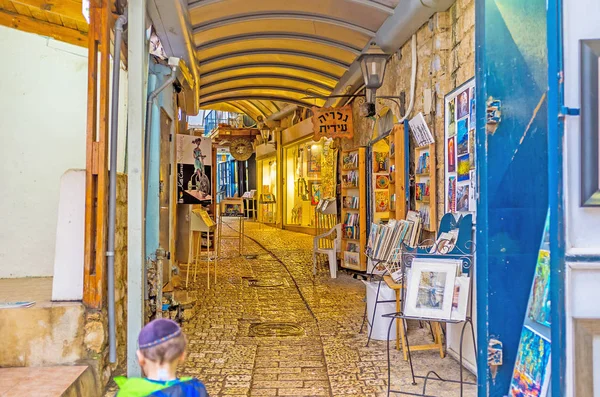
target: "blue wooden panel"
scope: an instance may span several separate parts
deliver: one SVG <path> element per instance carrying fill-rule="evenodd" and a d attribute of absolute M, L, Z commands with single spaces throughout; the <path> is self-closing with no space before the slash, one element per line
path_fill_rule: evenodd
<path fill-rule="evenodd" d="M 517 352 L 520 334 L 527 304 L 548 205 L 548 148 L 546 88 L 547 84 L 546 19 L 546 0 L 486 0 L 477 3 L 477 98 L 500 100 L 502 118 L 495 131 L 486 131 L 486 102 L 479 100 L 477 112 L 477 159 L 480 182 L 477 234 L 478 298 L 479 362 L 480 379 L 479 396 L 504 396 L 507 392 Z M 494 382 L 487 374 L 487 340 L 493 336 L 504 343 L 504 365 L 500 367 Z"/>

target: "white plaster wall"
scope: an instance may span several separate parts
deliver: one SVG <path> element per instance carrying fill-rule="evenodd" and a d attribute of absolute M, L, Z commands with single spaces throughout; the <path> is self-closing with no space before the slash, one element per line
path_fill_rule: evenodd
<path fill-rule="evenodd" d="M 0 48 L 4 61 L 0 63 L 0 107 L 2 114 L 0 121 L 0 190 L 0 277 L 47 276 L 53 273 L 54 252 L 60 177 L 69 168 L 85 168 L 85 142 L 87 74 L 87 58 L 85 49 L 62 43 L 36 35 L 0 26 Z"/>
<path fill-rule="evenodd" d="M 567 255 L 600 255 L 600 208 L 580 208 L 580 138 L 579 117 L 567 117 L 565 123 L 565 153 L 564 161 Z M 580 84 L 579 39 L 600 38 L 600 25 L 597 21 L 600 17 L 600 2 L 596 0 L 570 0 L 564 2 L 564 65 L 565 87 L 565 106 L 573 108 L 580 108 Z M 573 339 L 573 318 L 600 318 L 600 306 L 596 305 L 600 297 L 600 263 L 570 263 L 567 258 L 566 286 L 567 332 L 567 396 L 574 396 L 574 382 L 573 354 L 575 342 Z"/>

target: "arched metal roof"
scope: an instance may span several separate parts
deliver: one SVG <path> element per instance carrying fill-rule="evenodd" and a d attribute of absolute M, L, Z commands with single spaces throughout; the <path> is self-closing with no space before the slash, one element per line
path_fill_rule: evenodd
<path fill-rule="evenodd" d="M 400 0 L 192 0 L 187 3 L 200 76 L 200 106 L 206 108 L 229 109 L 236 108 L 255 119 L 260 115 L 267 116 L 289 103 L 304 106 L 322 106 L 326 101 L 322 99 L 304 99 L 307 95 L 316 94 L 327 96 L 331 93 L 340 79 L 382 25 L 393 13 Z"/>

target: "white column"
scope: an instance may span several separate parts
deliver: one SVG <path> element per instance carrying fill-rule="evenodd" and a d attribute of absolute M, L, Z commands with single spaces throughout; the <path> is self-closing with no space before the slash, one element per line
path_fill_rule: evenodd
<path fill-rule="evenodd" d="M 128 143 L 127 147 L 128 165 L 128 283 L 127 306 L 127 373 L 129 377 L 142 375 L 136 356 L 137 344 L 137 338 L 143 325 L 144 291 L 143 280 L 144 262 L 144 218 L 143 214 L 144 204 L 144 145 L 145 111 L 147 98 L 146 91 L 148 48 L 146 37 L 146 0 L 128 0 L 128 76 L 129 80 L 128 89 Z"/>

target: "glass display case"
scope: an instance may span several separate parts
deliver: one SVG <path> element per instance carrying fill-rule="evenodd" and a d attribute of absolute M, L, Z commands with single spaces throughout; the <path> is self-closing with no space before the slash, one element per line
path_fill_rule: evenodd
<path fill-rule="evenodd" d="M 334 141 L 323 139 L 317 142 L 309 138 L 300 142 L 289 145 L 283 148 L 284 171 L 284 181 L 283 185 L 284 191 L 283 221 L 284 225 L 293 228 L 313 228 L 315 220 L 315 209 L 321 198 L 335 197 L 336 175 L 336 152 L 332 146 Z"/>
<path fill-rule="evenodd" d="M 272 156 L 263 159 L 257 160 L 257 187 L 259 204 L 258 215 L 258 219 L 260 222 L 273 224 L 277 223 L 277 211 L 276 200 L 278 199 L 277 184 L 277 167 L 276 156 Z"/>

